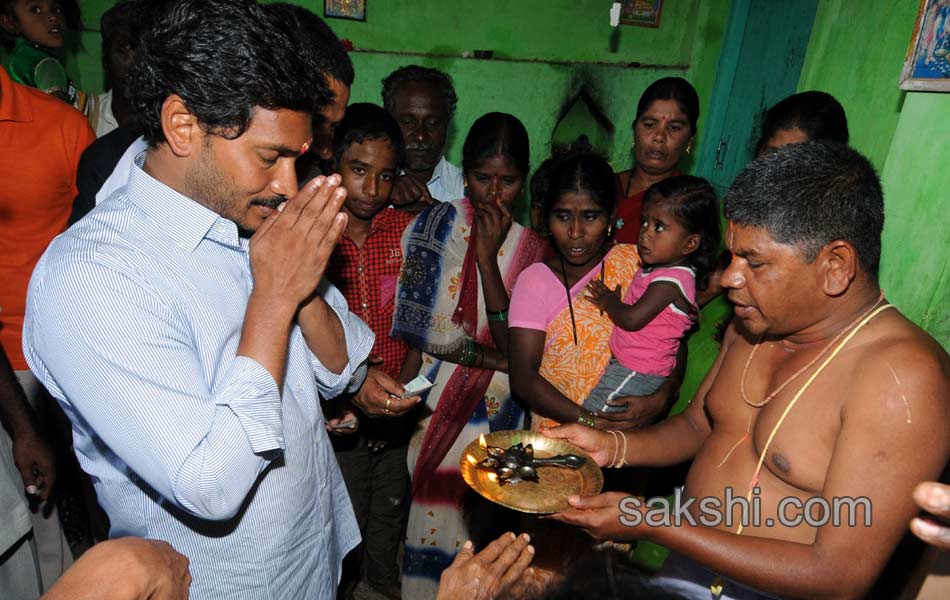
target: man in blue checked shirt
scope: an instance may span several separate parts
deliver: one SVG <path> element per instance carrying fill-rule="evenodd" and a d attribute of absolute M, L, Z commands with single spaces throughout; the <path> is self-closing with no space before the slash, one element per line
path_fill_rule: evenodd
<path fill-rule="evenodd" d="M 110 537 L 135 536 L 165 540 L 190 560 L 193 599 L 334 598 L 343 556 L 359 542 L 359 531 L 328 439 L 319 402 L 362 385 L 355 400 L 368 415 L 403 414 L 419 399 L 393 399 L 403 388 L 378 372 L 365 379 L 365 362 L 374 339 L 365 324 L 348 312 L 345 299 L 322 279 L 327 260 L 345 224 L 338 176 L 320 177 L 298 190 L 293 163 L 311 142 L 311 120 L 331 98 L 321 73 L 285 32 L 268 21 L 253 0 L 177 0 L 143 40 L 129 87 L 150 148 L 137 156 L 128 183 L 53 242 L 32 274 L 23 342 L 30 367 L 61 404 L 72 422 L 76 452 L 111 520 Z"/>

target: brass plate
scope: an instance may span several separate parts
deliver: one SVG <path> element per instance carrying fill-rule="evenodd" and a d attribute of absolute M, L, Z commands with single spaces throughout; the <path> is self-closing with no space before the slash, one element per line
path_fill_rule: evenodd
<path fill-rule="evenodd" d="M 466 483 L 482 496 L 500 505 L 525 513 L 547 514 L 565 511 L 571 508 L 567 500 L 571 495 L 590 496 L 598 494 L 603 486 L 603 476 L 600 468 L 589 455 L 575 445 L 563 440 L 549 438 L 540 433 L 524 430 L 504 430 L 485 435 L 488 445 L 507 448 L 520 442 L 526 445 L 532 444 L 535 458 L 546 458 L 563 454 L 576 454 L 587 459 L 586 463 L 578 469 L 550 466 L 544 466 L 537 469 L 539 482 L 526 481 L 502 486 L 488 477 L 488 471 L 471 464 L 466 457 L 471 454 L 478 462 L 487 457 L 487 451 L 479 446 L 479 440 L 475 439 L 463 451 L 460 463 L 461 474 Z"/>

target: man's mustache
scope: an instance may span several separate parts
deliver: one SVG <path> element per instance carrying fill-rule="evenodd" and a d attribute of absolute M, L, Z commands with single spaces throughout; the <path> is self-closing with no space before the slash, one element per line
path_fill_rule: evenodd
<path fill-rule="evenodd" d="M 278 206 L 286 201 L 286 198 L 281 196 L 276 196 L 269 198 L 260 198 L 252 200 L 250 204 L 264 206 L 276 210 Z"/>
<path fill-rule="evenodd" d="M 428 151 L 432 150 L 432 146 L 428 144 L 411 143 L 406 145 L 405 148 L 408 151 Z"/>

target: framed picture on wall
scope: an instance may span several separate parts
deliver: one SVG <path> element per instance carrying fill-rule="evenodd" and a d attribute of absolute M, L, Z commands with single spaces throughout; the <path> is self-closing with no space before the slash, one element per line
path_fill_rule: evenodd
<path fill-rule="evenodd" d="M 950 0 L 921 0 L 920 8 L 909 48 L 906 56 L 900 82 L 900 89 L 914 91 L 931 91 L 950 92 Z"/>
<path fill-rule="evenodd" d="M 662 8 L 663 0 L 623 0 L 622 4 L 620 20 L 621 24 L 655 28 L 659 27 Z"/>
<path fill-rule="evenodd" d="M 366 0 L 324 0 L 324 16 L 330 18 L 338 18 L 362 21 L 366 21 Z"/>

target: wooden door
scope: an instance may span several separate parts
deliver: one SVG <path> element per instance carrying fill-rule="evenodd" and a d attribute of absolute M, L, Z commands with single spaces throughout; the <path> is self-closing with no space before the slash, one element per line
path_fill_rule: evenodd
<path fill-rule="evenodd" d="M 710 104 L 709 116 L 703 129 L 702 150 L 694 174 L 711 180 L 721 198 L 733 180 L 752 156 L 760 116 L 767 108 L 796 91 L 817 7 L 818 0 L 735 0 L 732 6 Z"/>

